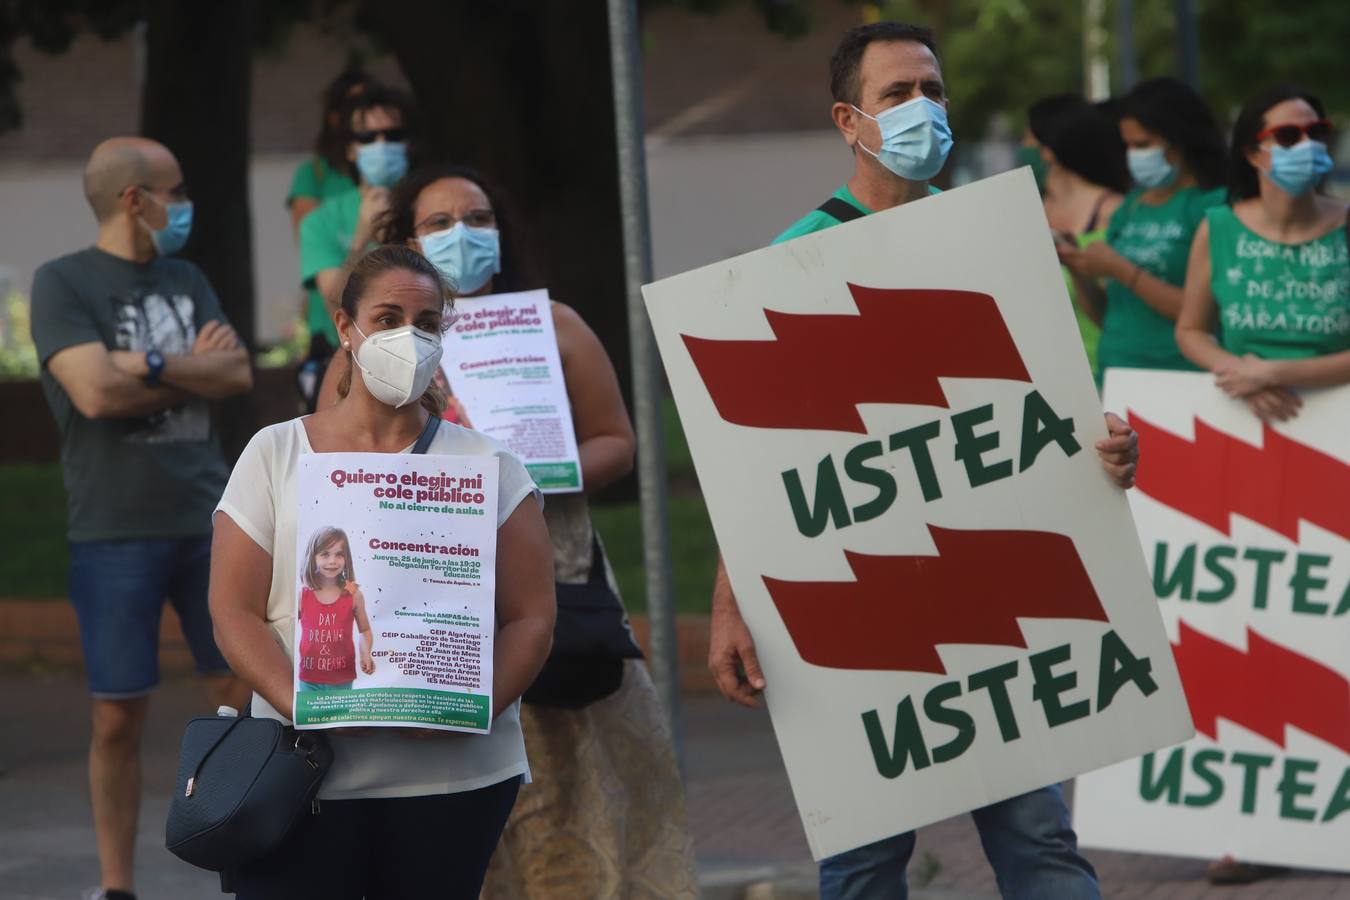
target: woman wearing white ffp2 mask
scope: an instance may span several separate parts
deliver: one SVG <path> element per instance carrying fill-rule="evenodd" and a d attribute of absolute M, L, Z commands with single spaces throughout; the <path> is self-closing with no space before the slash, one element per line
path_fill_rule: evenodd
<path fill-rule="evenodd" d="M 331 733 L 335 759 L 318 794 L 324 814 L 303 816 L 281 848 L 238 869 L 236 890 L 241 900 L 307 896 L 478 897 L 489 862 L 528 767 L 517 701 L 535 679 L 550 650 L 555 614 L 552 555 L 537 489 L 521 461 L 498 442 L 469 429 L 436 421 L 441 409 L 434 390 L 417 395 L 435 358 L 449 296 L 439 272 L 419 253 L 406 246 L 380 246 L 354 262 L 335 319 L 342 345 L 358 362 L 344 399 L 335 406 L 260 430 L 241 455 L 215 514 L 210 605 L 218 643 L 233 671 L 255 691 L 252 714 L 285 721 L 293 718 L 294 624 L 299 604 L 295 569 L 300 457 L 314 453 L 407 454 L 424 434 L 429 468 L 440 455 L 484 458 L 496 465 L 496 551 L 491 729 L 489 734 L 449 736 L 405 728 L 358 729 L 356 733 Z M 361 866 L 317 866 L 296 846 L 322 846 L 337 859 L 360 859 Z M 424 519 L 430 538 L 441 536 L 453 525 L 444 515 Z M 417 591 L 385 601 L 418 607 Z M 445 866 L 443 846 L 455 847 L 454 866 Z M 398 886 L 389 891 L 385 873 L 397 871 Z M 341 811 L 330 811 L 330 800 L 340 801 Z M 384 841 L 368 840 L 378 830 Z"/>
<path fill-rule="evenodd" d="M 367 391 L 380 402 L 399 408 L 421 397 L 431 384 L 443 352 L 439 336 L 414 325 L 408 325 L 367 335 L 353 323 L 353 328 L 364 340 L 353 349 L 354 361 Z"/>

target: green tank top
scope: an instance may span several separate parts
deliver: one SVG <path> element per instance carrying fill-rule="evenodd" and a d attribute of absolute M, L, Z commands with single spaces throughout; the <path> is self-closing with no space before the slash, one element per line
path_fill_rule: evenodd
<path fill-rule="evenodd" d="M 1350 349 L 1350 253 L 1347 249 L 1347 233 L 1344 225 L 1321 237 L 1298 244 L 1279 243 L 1264 238 L 1246 227 L 1228 205 L 1208 210 L 1212 291 L 1218 306 L 1222 346 L 1239 356 L 1250 353 L 1265 358 L 1287 359 L 1320 356 Z"/>
<path fill-rule="evenodd" d="M 1108 225 L 1106 241 L 1116 252 L 1158 279 L 1179 287 L 1184 283 L 1191 242 L 1207 208 L 1223 202 L 1223 189 L 1205 190 L 1191 186 L 1177 191 L 1165 202 L 1154 207 L 1140 202 L 1141 190 L 1128 194 Z M 1101 370 L 1113 367 L 1192 370 L 1196 369 L 1181 353 L 1175 342 L 1175 322 L 1160 314 L 1119 281 L 1107 279 L 1107 301 L 1098 353 Z"/>

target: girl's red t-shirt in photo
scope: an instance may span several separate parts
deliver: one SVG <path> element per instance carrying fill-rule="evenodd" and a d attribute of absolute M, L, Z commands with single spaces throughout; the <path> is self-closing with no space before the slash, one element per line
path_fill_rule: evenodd
<path fill-rule="evenodd" d="M 340 684 L 354 681 L 356 676 L 354 639 L 354 597 L 344 590 L 333 604 L 323 604 L 312 589 L 306 586 L 301 591 L 299 615 L 301 628 L 299 654 L 299 678 L 303 681 L 316 684 Z"/>

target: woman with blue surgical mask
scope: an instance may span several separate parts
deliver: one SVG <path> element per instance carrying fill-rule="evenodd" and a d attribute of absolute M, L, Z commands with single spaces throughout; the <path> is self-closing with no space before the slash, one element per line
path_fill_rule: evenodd
<path fill-rule="evenodd" d="M 1214 373 L 1219 386 L 1264 419 L 1286 420 L 1297 413 L 1301 389 L 1350 384 L 1350 250 L 1347 246 L 1347 204 L 1316 190 L 1332 166 L 1331 151 L 1336 135 L 1319 99 L 1297 87 L 1276 86 L 1249 101 L 1240 112 L 1233 129 L 1228 205 L 1211 209 L 1195 238 L 1176 337 L 1182 350 L 1197 365 Z"/>
<path fill-rule="evenodd" d="M 311 356 L 321 369 L 338 345 L 334 319 L 348 264 L 375 244 L 376 222 L 388 207 L 389 191 L 408 170 L 414 144 L 414 109 L 411 99 L 401 91 L 371 80 L 357 93 L 347 98 L 339 114 L 345 136 L 345 169 L 355 187 L 333 193 L 299 222 L 300 283 L 308 292 L 306 320 L 311 332 Z M 306 404 L 312 408 L 316 398 L 306 395 Z"/>
<path fill-rule="evenodd" d="M 1190 243 L 1208 208 L 1223 203 L 1225 153 L 1222 137 L 1208 105 L 1190 86 L 1174 78 L 1155 78 L 1140 83 L 1120 101 L 1119 129 L 1126 148 L 1126 161 L 1134 186 L 1107 223 L 1106 241 L 1083 248 L 1059 245 L 1060 258 L 1074 276 L 1075 298 L 1086 313 L 1102 326 L 1097 359 L 1102 376 L 1112 367 L 1189 370 L 1195 368 L 1176 347 L 1174 323 L 1180 310 Z"/>

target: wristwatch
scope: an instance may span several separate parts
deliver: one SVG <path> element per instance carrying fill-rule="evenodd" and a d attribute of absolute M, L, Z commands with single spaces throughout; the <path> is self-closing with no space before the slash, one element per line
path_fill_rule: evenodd
<path fill-rule="evenodd" d="M 152 349 L 146 352 L 145 359 L 148 372 L 143 379 L 150 387 L 158 387 L 160 376 L 165 366 L 165 359 L 162 353 L 156 349 Z"/>

